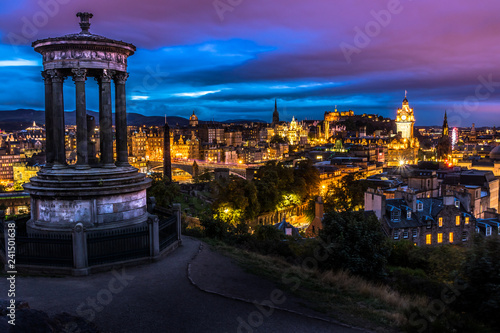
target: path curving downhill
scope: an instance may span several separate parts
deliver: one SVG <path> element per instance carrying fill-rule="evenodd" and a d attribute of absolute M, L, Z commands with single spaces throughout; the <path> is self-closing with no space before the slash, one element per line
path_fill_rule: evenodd
<path fill-rule="evenodd" d="M 17 277 L 17 299 L 28 301 L 32 309 L 42 310 L 51 315 L 64 312 L 81 316 L 92 321 L 104 332 L 114 333 L 197 332 L 239 332 L 243 333 L 260 332 L 363 332 L 363 330 L 342 325 L 301 306 L 301 300 L 281 292 L 270 282 L 245 272 L 229 259 L 209 250 L 208 246 L 195 239 L 183 236 L 183 245 L 170 255 L 155 263 L 96 274 L 85 277 L 64 277 L 60 278 L 40 277 Z M 8 289 L 6 278 L 1 278 L 0 283 L 0 291 L 4 292 Z M 252 304 L 256 300 L 260 302 L 265 301 L 263 306 Z"/>

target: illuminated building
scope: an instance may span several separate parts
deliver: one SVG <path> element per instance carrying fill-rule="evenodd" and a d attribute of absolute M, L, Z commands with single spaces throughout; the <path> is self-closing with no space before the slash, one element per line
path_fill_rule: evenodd
<path fill-rule="evenodd" d="M 458 138 L 459 136 L 458 132 L 458 128 L 454 127 L 452 131 L 451 141 L 452 145 L 452 150 L 454 150 L 458 142 Z"/>
<path fill-rule="evenodd" d="M 229 131 L 224 133 L 224 139 L 226 146 L 230 146 L 237 147 L 241 146 L 243 142 L 242 141 L 242 132 L 240 131 Z"/>
<path fill-rule="evenodd" d="M 30 178 L 35 177 L 40 169 L 40 166 L 34 165 L 36 166 L 31 166 L 24 163 L 17 163 L 13 164 L 13 178 L 15 183 L 22 184 L 29 182 Z"/>
<path fill-rule="evenodd" d="M 146 141 L 147 137 L 145 131 L 141 128 L 139 128 L 139 129 L 133 132 L 129 137 L 129 154 L 137 158 L 146 157 Z"/>
<path fill-rule="evenodd" d="M 405 97 L 402 104 L 402 108 L 397 111 L 396 125 L 397 127 L 397 134 L 401 133 L 401 139 L 413 140 L 413 129 L 415 121 L 414 116 L 413 109 L 409 107 L 409 102 L 405 95 Z"/>
<path fill-rule="evenodd" d="M 355 113 L 351 110 L 343 112 L 338 112 L 336 108 L 334 112 L 325 111 L 324 115 L 323 128 L 323 138 L 327 141 L 329 141 L 331 134 L 330 122 L 337 122 L 346 120 L 349 117 L 353 117 Z M 338 125 L 335 132 L 336 132 L 339 130 Z M 345 131 L 345 126 L 344 129 Z"/>
<path fill-rule="evenodd" d="M 451 159 L 451 151 L 452 153 L 451 145 L 451 141 L 449 133 L 449 128 L 447 120 L 447 115 L 446 111 L 445 111 L 442 134 L 438 141 L 437 150 L 437 155 L 439 160 L 443 161 Z"/>
<path fill-rule="evenodd" d="M 163 130 L 156 128 L 151 128 L 147 131 L 146 136 L 146 159 L 152 161 L 160 162 L 163 161 L 163 149 L 164 137 Z"/>
<path fill-rule="evenodd" d="M 241 164 L 244 162 L 243 161 L 238 159 L 238 156 L 237 149 L 233 147 L 225 147 L 223 148 L 224 156 L 224 163 L 229 164 L 237 164 L 237 163 Z"/>
<path fill-rule="evenodd" d="M 6 154 L 6 151 L 4 149 L 0 149 L 0 181 L 14 181 L 14 172 L 13 168 L 14 164 L 21 162 L 23 159 L 24 155 L 16 154 Z"/>
<path fill-rule="evenodd" d="M 461 200 L 463 205 L 470 208 L 469 211 L 471 211 L 475 216 L 484 217 L 484 212 L 491 208 L 498 212 L 499 210 L 499 205 L 500 181 L 491 171 L 475 170 L 466 170 L 462 171 L 449 173 L 445 176 L 441 185 L 441 193 L 444 194 L 448 193 L 453 194 L 456 196 L 467 196 L 469 192 L 470 197 L 465 200 Z"/>
<path fill-rule="evenodd" d="M 368 189 L 365 193 L 365 211 L 372 211 L 378 218 L 386 234 L 395 241 L 406 240 L 418 246 L 430 245 L 457 244 L 468 243 L 475 232 L 476 218 L 468 212 L 457 198 L 450 196 L 445 196 L 441 198 L 418 198 L 415 193 L 407 192 L 403 199 L 387 199 L 381 190 Z"/>
<path fill-rule="evenodd" d="M 204 160 L 210 163 L 221 163 L 222 161 L 223 152 L 219 145 L 213 144 L 204 144 L 201 146 L 200 153 L 200 159 Z"/>
<path fill-rule="evenodd" d="M 198 126 L 198 118 L 195 114 L 195 112 L 193 109 L 193 114 L 190 116 L 189 121 L 189 126 L 194 127 Z"/>
<path fill-rule="evenodd" d="M 276 126 L 274 132 L 278 135 L 286 139 L 292 145 L 296 145 L 300 144 L 302 145 L 307 144 L 308 140 L 308 133 L 307 129 L 305 129 L 303 125 L 298 123 L 293 116 L 291 123 L 290 124 L 284 123 Z"/>
<path fill-rule="evenodd" d="M 198 138 L 193 134 L 190 138 L 186 139 L 184 136 L 180 136 L 177 140 L 173 140 L 173 144 L 171 146 L 171 159 L 200 159 L 200 144 Z"/>
<path fill-rule="evenodd" d="M 31 200 L 29 194 L 22 192 L 7 192 L 5 193 L 0 193 L 0 206 L 5 207 L 4 211 L 6 216 L 12 215 L 25 214 L 29 212 L 30 208 Z"/>
<path fill-rule="evenodd" d="M 355 113 L 351 110 L 342 112 L 338 112 L 336 108 L 334 112 L 332 112 L 326 111 L 324 115 L 324 121 L 327 122 L 336 122 L 344 120 L 348 117 L 353 117 Z"/>
<path fill-rule="evenodd" d="M 271 140 L 274 135 L 274 128 L 270 127 L 265 127 L 267 128 L 262 128 L 259 132 L 259 141 L 262 142 L 270 143 Z"/>
<path fill-rule="evenodd" d="M 224 132 L 224 128 L 221 127 L 217 125 L 205 125 L 199 127 L 198 132 L 199 138 L 202 143 L 211 144 L 223 144 L 225 139 Z"/>
<path fill-rule="evenodd" d="M 135 157 L 133 156 L 129 156 L 128 159 L 129 163 L 132 167 L 136 168 L 142 173 L 147 173 L 148 169 L 147 166 L 147 162 L 145 158 L 144 157 L 140 158 Z"/>
<path fill-rule="evenodd" d="M 388 166 L 401 166 L 407 164 L 412 164 L 417 162 L 417 157 L 419 145 L 418 140 L 414 136 L 414 125 L 415 121 L 413 109 L 409 107 L 408 99 L 405 97 L 402 104 L 402 108 L 397 110 L 396 124 L 397 128 L 398 136 L 388 143 L 388 155 L 386 159 Z"/>

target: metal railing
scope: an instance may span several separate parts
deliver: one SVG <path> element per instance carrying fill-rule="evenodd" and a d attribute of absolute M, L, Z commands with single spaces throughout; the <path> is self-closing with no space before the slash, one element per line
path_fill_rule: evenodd
<path fill-rule="evenodd" d="M 176 216 L 171 216 L 171 217 L 159 220 L 159 235 L 160 251 L 162 251 L 178 239 L 178 232 L 177 227 L 178 225 Z"/>
<path fill-rule="evenodd" d="M 73 267 L 73 257 L 72 234 L 52 234 L 48 235 L 40 234 L 29 234 L 25 232 L 16 231 L 16 264 L 21 265 L 39 265 L 48 266 L 69 267 Z"/>
<path fill-rule="evenodd" d="M 149 227 L 146 225 L 140 227 L 87 233 L 86 237 L 87 245 L 88 265 L 91 266 L 114 262 L 123 261 L 150 256 L 150 242 Z"/>

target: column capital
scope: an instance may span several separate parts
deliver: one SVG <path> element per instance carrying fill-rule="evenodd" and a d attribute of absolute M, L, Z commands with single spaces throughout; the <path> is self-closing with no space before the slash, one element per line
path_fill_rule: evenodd
<path fill-rule="evenodd" d="M 41 71 L 41 74 L 44 80 L 45 84 L 51 84 L 52 82 L 51 78 L 52 79 L 51 75 L 47 72 L 47 70 L 43 71 Z"/>
<path fill-rule="evenodd" d="M 125 84 L 129 76 L 129 73 L 125 72 L 119 72 L 117 71 L 114 76 L 114 80 L 115 84 Z"/>
<path fill-rule="evenodd" d="M 95 78 L 98 82 L 103 83 L 110 83 L 112 79 L 114 72 L 113 70 L 103 69 L 101 73 Z"/>
<path fill-rule="evenodd" d="M 68 77 L 59 70 L 54 69 L 50 69 L 46 71 L 48 75 L 50 75 L 52 82 L 61 83 Z"/>
<path fill-rule="evenodd" d="M 85 82 L 87 77 L 87 69 L 77 68 L 75 68 L 70 71 L 73 73 L 72 77 L 74 82 Z"/>

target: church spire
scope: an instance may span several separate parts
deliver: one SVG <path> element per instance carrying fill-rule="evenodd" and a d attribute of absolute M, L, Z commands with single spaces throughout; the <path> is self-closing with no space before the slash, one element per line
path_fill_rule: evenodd
<path fill-rule="evenodd" d="M 443 136 L 448 136 L 449 134 L 449 128 L 447 118 L 447 111 L 445 110 L 443 125 Z"/>
<path fill-rule="evenodd" d="M 277 107 L 277 99 L 275 99 L 275 108 L 273 114 L 273 119 L 272 124 L 275 125 L 279 123 L 279 113 Z"/>

